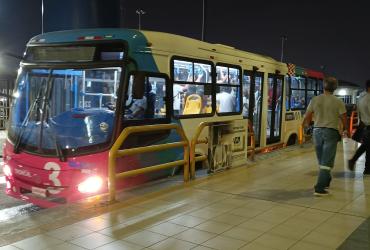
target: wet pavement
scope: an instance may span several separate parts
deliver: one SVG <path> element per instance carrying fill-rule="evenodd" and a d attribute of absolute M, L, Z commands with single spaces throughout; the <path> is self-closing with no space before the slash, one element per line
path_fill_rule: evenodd
<path fill-rule="evenodd" d="M 98 249 L 121 249 L 129 246 L 133 249 L 175 249 L 174 245 L 185 246 L 181 249 L 311 249 L 366 249 L 369 239 L 367 220 L 370 214 L 370 204 L 369 195 L 370 179 L 362 176 L 364 160 L 363 156 L 359 161 L 355 172 L 348 172 L 345 162 L 351 150 L 349 146 L 338 144 L 338 151 L 335 168 L 333 173 L 334 179 L 330 189 L 331 195 L 327 197 L 313 197 L 313 187 L 317 177 L 317 165 L 313 147 L 292 147 L 262 155 L 257 155 L 255 163 L 246 166 L 207 176 L 188 183 L 183 183 L 180 178 L 168 178 L 119 193 L 118 202 L 113 204 L 106 202 L 107 196 L 94 197 L 90 199 L 49 209 L 45 209 L 15 216 L 0 223 L 0 246 L 8 245 L 8 249 L 42 249 L 40 245 L 49 250 L 64 249 L 90 249 L 102 246 Z M 358 245 L 357 239 L 364 241 Z"/>
<path fill-rule="evenodd" d="M 5 177 L 3 173 L 2 166 L 3 159 L 2 158 L 2 153 L 3 143 L 5 142 L 6 134 L 6 130 L 0 130 L 0 156 L 1 154 L 0 163 L 0 223 L 10 220 L 15 217 L 32 213 L 41 209 L 40 207 L 33 205 L 6 195 L 5 190 L 6 183 L 5 182 Z"/>

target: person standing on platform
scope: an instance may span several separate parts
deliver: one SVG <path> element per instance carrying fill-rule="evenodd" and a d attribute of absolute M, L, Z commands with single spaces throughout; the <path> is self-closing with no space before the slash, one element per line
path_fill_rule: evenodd
<path fill-rule="evenodd" d="M 358 110 L 360 118 L 362 134 L 362 143 L 360 147 L 356 151 L 355 155 L 348 162 L 348 168 L 352 171 L 354 170 L 355 164 L 358 158 L 366 151 L 366 155 L 365 168 L 363 174 L 366 175 L 370 175 L 370 80 L 367 80 L 366 85 L 366 93 L 360 97 L 358 104 Z"/>
<path fill-rule="evenodd" d="M 306 114 L 303 122 L 303 126 L 306 127 L 311 123 L 313 116 L 314 118 L 313 141 L 315 148 L 319 166 L 319 172 L 317 182 L 314 188 L 314 196 L 324 196 L 329 194 L 328 190 L 331 180 L 331 171 L 333 167 L 336 154 L 337 144 L 341 137 L 339 131 L 339 121 L 341 121 L 343 126 L 343 136 L 347 136 L 347 129 L 346 131 L 347 121 L 345 104 L 338 98 L 333 95 L 334 90 L 337 88 L 338 82 L 334 77 L 326 77 L 324 80 L 324 93 L 318 96 L 313 97 L 308 106 Z"/>

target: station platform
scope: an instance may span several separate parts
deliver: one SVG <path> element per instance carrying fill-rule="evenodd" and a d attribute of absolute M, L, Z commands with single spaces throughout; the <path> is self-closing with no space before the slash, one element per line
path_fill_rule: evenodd
<path fill-rule="evenodd" d="M 31 215 L 17 216 L 1 222 L 0 231 L 0 250 L 40 250 L 45 249 L 60 250 L 97 249 L 101 250 L 118 249 L 184 249 L 207 250 L 215 249 L 224 250 L 241 249 L 245 250 L 284 249 L 310 250 L 331 249 L 370 249 L 369 239 L 370 227 L 368 220 L 370 213 L 370 177 L 363 177 L 362 172 L 364 162 L 361 157 L 355 172 L 349 172 L 346 168 L 343 147 L 339 144 L 329 197 L 313 197 L 313 189 L 317 176 L 317 163 L 312 145 L 306 144 L 303 148 L 298 146 L 290 147 L 267 154 L 257 155 L 255 162 L 239 167 L 184 183 L 178 178 L 170 178 L 120 193 L 118 202 L 111 204 L 105 203 L 105 197 L 95 198 L 73 204 L 37 211 Z"/>

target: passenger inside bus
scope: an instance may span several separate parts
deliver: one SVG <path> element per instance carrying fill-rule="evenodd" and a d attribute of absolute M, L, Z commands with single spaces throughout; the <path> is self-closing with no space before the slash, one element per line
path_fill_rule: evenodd
<path fill-rule="evenodd" d="M 132 89 L 133 77 L 130 78 L 128 93 L 128 99 L 126 100 L 125 117 L 127 119 L 143 119 L 164 118 L 166 115 L 166 104 L 165 100 L 166 94 L 166 90 L 165 79 L 158 77 L 145 77 L 144 94 L 143 98 L 139 99 L 132 99 Z"/>
<path fill-rule="evenodd" d="M 217 111 L 220 113 L 235 112 L 235 99 L 231 93 L 231 89 L 230 87 L 226 87 L 222 86 L 224 87 L 220 87 L 220 93 L 216 93 Z"/>
<path fill-rule="evenodd" d="M 247 117 L 248 116 L 249 100 L 249 92 L 247 88 L 243 88 L 243 107 L 242 112 L 244 117 Z"/>
<path fill-rule="evenodd" d="M 227 67 L 224 67 L 218 66 L 216 67 L 217 71 L 217 83 L 228 83 L 228 78 Z"/>

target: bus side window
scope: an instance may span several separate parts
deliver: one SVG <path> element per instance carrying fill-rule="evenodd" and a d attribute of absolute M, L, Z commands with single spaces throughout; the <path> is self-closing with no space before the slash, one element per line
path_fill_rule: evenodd
<path fill-rule="evenodd" d="M 173 87 L 173 108 L 174 116 L 178 117 L 179 116 L 197 116 L 210 115 L 212 112 L 212 70 L 213 70 L 211 62 L 189 59 L 178 60 L 176 59 L 172 61 L 173 69 L 172 75 L 174 80 Z"/>
<path fill-rule="evenodd" d="M 125 106 L 125 116 L 124 116 L 126 120 L 134 120 L 155 119 L 166 118 L 166 79 L 162 77 L 158 77 L 152 76 L 147 75 L 140 80 L 144 86 L 144 93 L 142 98 L 134 97 L 133 92 L 133 86 L 135 79 L 135 75 L 131 75 L 129 79 L 129 84 L 126 97 Z"/>

